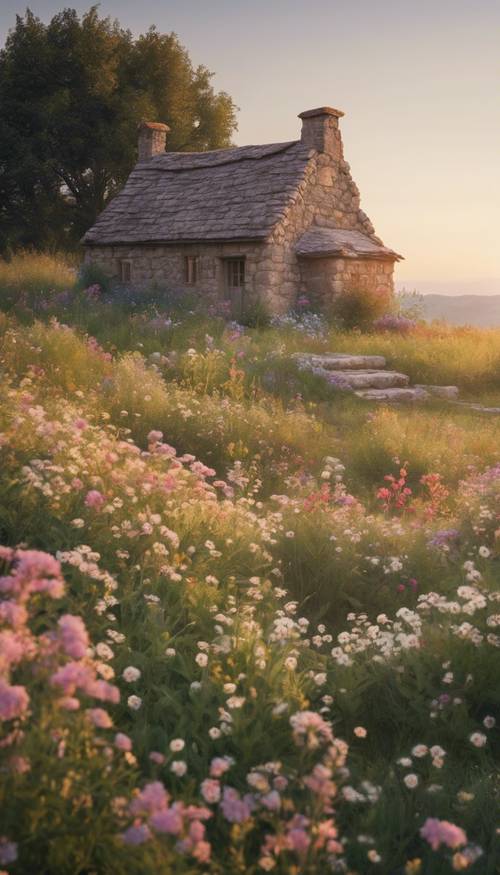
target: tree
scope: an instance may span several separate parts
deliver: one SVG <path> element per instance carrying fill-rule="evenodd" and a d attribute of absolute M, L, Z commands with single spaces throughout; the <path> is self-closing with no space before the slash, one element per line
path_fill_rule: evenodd
<path fill-rule="evenodd" d="M 188 53 L 174 33 L 161 34 L 153 27 L 136 39 L 116 21 L 99 16 L 95 6 L 80 18 L 74 9 L 65 9 L 45 25 L 30 10 L 18 17 L 0 54 L 0 249 L 21 246 L 73 246 L 124 182 L 136 160 L 137 126 L 141 119 L 164 121 L 171 127 L 166 149 L 178 151 L 198 151 L 229 146 L 236 126 L 236 107 L 226 92 L 215 93 L 211 83 L 212 73 L 204 66 L 193 68 Z"/>

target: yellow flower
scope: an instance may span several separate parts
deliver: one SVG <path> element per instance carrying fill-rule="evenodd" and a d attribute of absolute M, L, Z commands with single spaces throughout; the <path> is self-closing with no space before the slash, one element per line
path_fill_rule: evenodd
<path fill-rule="evenodd" d="M 420 858 L 416 858 L 411 860 L 406 863 L 405 870 L 405 875 L 417 875 L 421 872 L 422 862 Z"/>

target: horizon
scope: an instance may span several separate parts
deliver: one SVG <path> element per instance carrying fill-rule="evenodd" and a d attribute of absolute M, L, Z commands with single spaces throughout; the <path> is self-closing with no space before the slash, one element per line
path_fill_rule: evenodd
<path fill-rule="evenodd" d="M 220 0 L 208 8 L 197 0 L 185 0 L 181 7 L 171 0 L 144 0 L 139 11 L 114 0 L 107 0 L 99 5 L 100 15 L 115 18 L 136 36 L 154 23 L 161 32 L 175 31 L 195 65 L 203 64 L 214 71 L 213 88 L 229 92 L 239 109 L 235 145 L 293 140 L 300 136 L 299 112 L 320 105 L 334 105 L 347 114 L 340 122 L 346 157 L 361 193 L 361 204 L 382 240 L 406 258 L 396 266 L 396 285 L 472 283 L 478 291 L 490 282 L 497 286 L 487 294 L 500 294 L 500 260 L 497 236 L 500 184 L 496 148 L 500 127 L 494 76 L 496 60 L 495 28 L 500 22 L 500 10 L 489 0 L 481 0 L 472 7 L 464 0 L 437 4 L 424 0 L 417 7 L 404 0 L 395 9 L 390 0 L 381 0 L 375 7 L 364 0 L 339 2 L 335 8 L 325 0 L 313 0 L 305 6 L 277 0 L 270 6 L 261 0 L 249 5 Z M 0 10 L 1 45 L 21 10 L 10 0 Z M 37 0 L 29 6 L 45 23 L 63 7 L 53 0 Z M 81 15 L 91 4 L 77 2 L 72 5 Z"/>

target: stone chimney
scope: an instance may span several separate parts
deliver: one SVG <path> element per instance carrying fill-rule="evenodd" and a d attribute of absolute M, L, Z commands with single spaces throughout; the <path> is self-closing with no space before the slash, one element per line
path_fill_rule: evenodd
<path fill-rule="evenodd" d="M 301 142 L 321 153 L 326 154 L 339 161 L 343 156 L 341 134 L 339 128 L 339 118 L 345 114 L 341 111 L 330 107 L 321 107 L 302 112 L 298 115 L 302 120 Z"/>
<path fill-rule="evenodd" d="M 167 134 L 170 129 L 167 125 L 160 123 L 142 121 L 138 126 L 139 135 L 138 138 L 138 161 L 148 160 L 154 156 L 165 152 L 166 140 Z"/>

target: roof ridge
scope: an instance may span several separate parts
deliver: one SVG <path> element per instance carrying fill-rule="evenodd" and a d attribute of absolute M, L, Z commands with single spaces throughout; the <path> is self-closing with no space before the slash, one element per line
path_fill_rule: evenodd
<path fill-rule="evenodd" d="M 198 169 L 204 169 L 234 164 L 248 160 L 252 161 L 261 160 L 287 151 L 297 145 L 303 145 L 300 140 L 274 144 L 256 144 L 202 152 L 168 152 L 142 162 L 137 162 L 132 172 L 143 170 L 161 172 L 172 172 L 176 173 Z M 192 164 L 187 163 L 183 166 L 162 166 L 164 158 L 171 158 L 189 159 L 190 155 L 194 160 Z M 269 150 L 264 152 L 240 154 L 250 149 L 259 150 Z M 220 152 L 220 160 L 210 160 L 209 156 L 213 156 Z M 227 152 L 227 158 L 222 154 Z M 155 160 L 160 157 L 161 161 Z M 170 160 L 169 164 L 174 164 Z M 205 156 L 208 160 L 204 161 Z"/>

